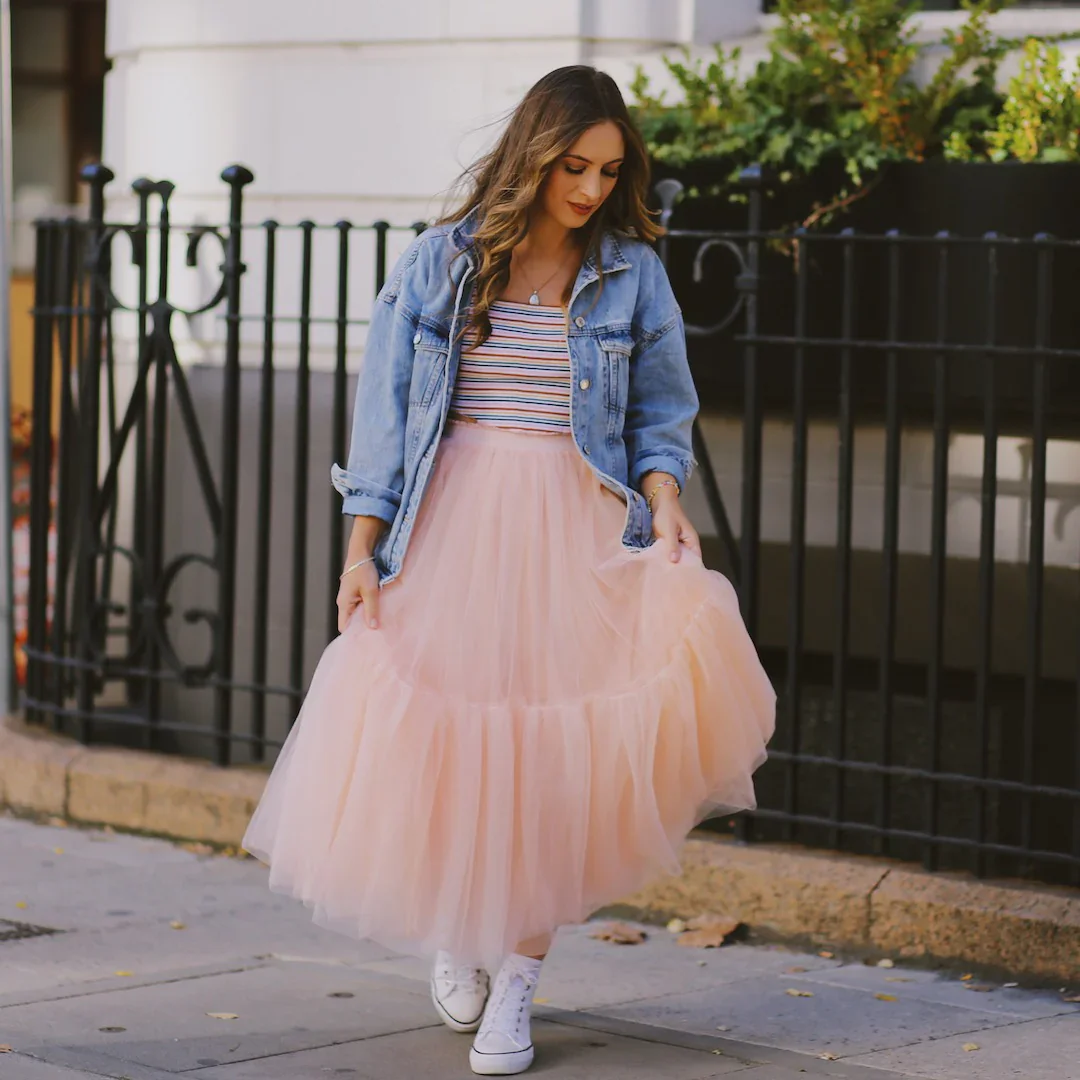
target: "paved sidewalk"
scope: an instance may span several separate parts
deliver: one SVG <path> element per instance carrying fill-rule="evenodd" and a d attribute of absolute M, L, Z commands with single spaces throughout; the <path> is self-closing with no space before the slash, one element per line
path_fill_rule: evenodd
<path fill-rule="evenodd" d="M 0 921 L 0 1042 L 13 1048 L 0 1056 L 1 1080 L 75 1080 L 101 1076 L 137 1080 L 305 1080 L 338 1076 L 364 1080 L 438 1080 L 468 1077 L 468 1037 L 455 1035 L 434 1021 L 423 965 L 315 927 L 303 905 L 268 893 L 265 868 L 253 861 L 195 852 L 166 841 L 85 829 L 48 826 L 0 816 L 0 919 L 60 932 L 3 940 L 8 924 Z M 678 947 L 667 931 L 654 929 L 640 946 L 617 946 L 592 939 L 590 925 L 562 932 L 542 977 L 535 1029 L 538 1061 L 528 1075 L 563 1080 L 703 1080 L 715 1077 L 779 1080 L 810 1076 L 871 1080 L 905 1077 L 1080 1080 L 1080 1005 L 1063 1001 L 1080 987 L 1030 989 L 960 980 L 961 972 L 927 971 L 898 962 L 892 970 L 767 944 L 743 944 L 708 950 Z"/>

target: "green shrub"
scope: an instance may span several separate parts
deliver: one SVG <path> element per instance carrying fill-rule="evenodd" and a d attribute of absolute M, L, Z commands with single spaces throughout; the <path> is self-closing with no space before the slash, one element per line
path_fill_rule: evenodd
<path fill-rule="evenodd" d="M 1029 151 L 1034 136 L 1045 161 L 1076 152 L 1077 88 L 1064 77 L 1056 49 L 1026 63 L 1024 71 L 1006 96 L 995 88 L 1001 59 L 1020 42 L 995 37 L 988 18 L 1011 0 L 963 0 L 967 16 L 961 29 L 946 32 L 941 44 L 944 53 L 931 80 L 920 86 L 914 75 L 921 48 L 913 41 L 918 0 L 779 0 L 779 24 L 770 38 L 767 56 L 745 77 L 739 74 L 740 51 L 717 46 L 710 62 L 663 57 L 682 98 L 668 103 L 663 93 L 654 95 L 640 64 L 631 86 L 633 111 L 655 161 L 675 167 L 709 164 L 720 179 L 691 188 L 689 194 L 726 194 L 735 201 L 743 196 L 733 187 L 740 172 L 751 163 L 769 167 L 782 185 L 805 178 L 828 166 L 838 166 L 842 179 L 832 197 L 815 207 L 803 225 L 823 224 L 874 186 L 888 162 L 936 157 L 1001 159 Z"/>

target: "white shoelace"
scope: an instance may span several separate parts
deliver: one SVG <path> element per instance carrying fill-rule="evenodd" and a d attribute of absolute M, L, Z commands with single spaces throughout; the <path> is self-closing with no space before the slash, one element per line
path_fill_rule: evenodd
<path fill-rule="evenodd" d="M 509 977 L 499 978 L 496 988 L 497 997 L 490 1002 L 484 1016 L 479 1035 L 490 1034 L 492 1030 L 520 1036 L 526 1001 L 539 978 L 516 969 Z"/>

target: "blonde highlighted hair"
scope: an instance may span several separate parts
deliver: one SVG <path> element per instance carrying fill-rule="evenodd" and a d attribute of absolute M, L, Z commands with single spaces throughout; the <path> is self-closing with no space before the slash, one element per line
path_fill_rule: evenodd
<path fill-rule="evenodd" d="M 663 233 L 646 204 L 649 181 L 649 162 L 645 145 L 630 116 L 618 86 L 610 76 L 588 65 L 573 65 L 553 70 L 538 81 L 518 104 L 497 144 L 462 174 L 455 187 L 466 191 L 458 205 L 435 224 L 454 224 L 475 210 L 478 218 L 473 241 L 478 268 L 474 281 L 471 314 L 461 331 L 476 330 L 476 344 L 485 341 L 492 331 L 488 310 L 509 282 L 512 249 L 526 236 L 529 212 L 552 168 L 586 130 L 607 120 L 619 126 L 625 144 L 624 157 L 614 189 L 586 225 L 579 229 L 584 257 L 593 254 L 603 288 L 603 268 L 600 264 L 600 243 L 605 230 L 618 229 L 651 243 Z M 569 300 L 572 281 L 561 299 L 564 304 Z"/>

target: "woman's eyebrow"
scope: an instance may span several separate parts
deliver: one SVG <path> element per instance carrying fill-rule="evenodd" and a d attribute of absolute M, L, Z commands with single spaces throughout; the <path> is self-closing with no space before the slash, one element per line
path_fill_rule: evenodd
<path fill-rule="evenodd" d="M 569 153 L 564 155 L 565 157 L 572 158 L 585 162 L 587 164 L 592 164 L 593 162 L 589 159 L 581 155 Z M 624 158 L 620 157 L 604 164 L 613 165 L 623 162 Z"/>

